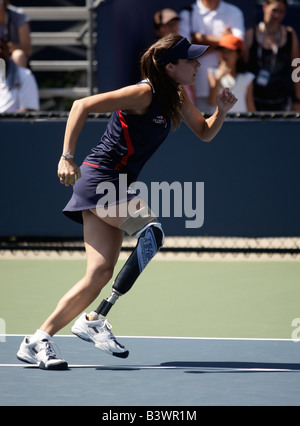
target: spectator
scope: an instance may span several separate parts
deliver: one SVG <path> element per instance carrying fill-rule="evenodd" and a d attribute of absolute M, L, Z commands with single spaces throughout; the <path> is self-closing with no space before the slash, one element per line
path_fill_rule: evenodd
<path fill-rule="evenodd" d="M 208 77 L 208 68 L 217 68 L 219 63 L 218 55 L 216 48 L 222 36 L 231 33 L 240 38 L 244 39 L 244 17 L 242 11 L 237 7 L 222 0 L 197 0 L 192 6 L 181 11 L 180 16 L 180 34 L 189 39 L 195 44 L 209 45 L 211 47 L 205 55 L 201 59 L 201 66 L 198 72 L 195 85 L 196 97 L 196 104 L 199 109 L 204 112 L 211 113 L 214 109 L 209 101 L 209 93 L 210 91 Z"/>
<path fill-rule="evenodd" d="M 28 17 L 24 14 L 22 9 L 8 4 L 10 0 L 0 0 L 0 37 L 9 41 L 9 50 L 12 57 L 16 64 L 23 67 L 27 67 L 29 58 L 32 54 L 32 49 L 30 37 L 30 27 L 28 21 L 29 21 Z"/>
<path fill-rule="evenodd" d="M 170 33 L 177 34 L 179 34 L 179 22 L 180 18 L 178 14 L 174 10 L 170 9 L 164 9 L 157 11 L 154 15 L 153 19 L 154 23 L 154 27 L 155 33 L 158 39 Z"/>
<path fill-rule="evenodd" d="M 254 28 L 249 29 L 246 33 L 246 42 L 245 57 L 248 63 L 249 70 L 255 74 L 256 78 L 254 84 L 254 96 L 256 108 L 259 111 L 300 110 L 300 83 L 293 82 L 291 78 L 292 72 L 291 64 L 294 58 L 299 58 L 299 41 L 295 31 L 292 27 L 282 25 L 281 23 L 285 16 L 287 8 L 287 0 L 266 0 L 263 6 L 263 20 Z"/>
<path fill-rule="evenodd" d="M 240 112 L 255 111 L 255 108 L 253 94 L 253 81 L 255 77 L 253 73 L 247 72 L 245 63 L 243 57 L 243 40 L 234 36 L 233 34 L 227 34 L 221 38 L 219 44 L 220 64 L 218 68 L 208 69 L 208 74 L 210 85 L 210 102 L 214 107 L 216 104 L 216 97 L 220 91 L 227 87 L 233 92 L 238 100 L 231 110 L 231 112 Z"/>
<path fill-rule="evenodd" d="M 31 110 L 39 110 L 39 102 L 38 87 L 35 79 L 30 70 L 19 66 L 10 58 L 8 44 L 6 40 L 0 38 L 0 59 L 4 59 L 6 66 L 6 77 L 2 82 L 0 79 L 0 113 L 21 112 Z"/>
<path fill-rule="evenodd" d="M 180 27 L 179 22 L 180 18 L 177 12 L 171 9 L 163 9 L 158 11 L 154 15 L 153 19 L 154 25 L 154 30 L 158 40 L 160 38 L 170 33 L 179 35 Z M 192 86 L 185 86 L 185 88 L 191 101 L 195 106 L 196 102 L 194 85 Z"/>

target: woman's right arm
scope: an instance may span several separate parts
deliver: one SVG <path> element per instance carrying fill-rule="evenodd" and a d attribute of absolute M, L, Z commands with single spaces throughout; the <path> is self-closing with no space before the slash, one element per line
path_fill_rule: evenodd
<path fill-rule="evenodd" d="M 87 118 L 90 113 L 101 113 L 112 112 L 116 110 L 126 110 L 132 114 L 144 114 L 148 108 L 152 100 L 152 90 L 149 85 L 143 84 L 130 86 L 115 91 L 94 95 L 75 101 L 72 106 L 67 122 L 64 139 L 63 150 L 63 154 L 69 153 L 74 156 L 76 149 L 78 139 Z M 72 186 L 75 182 L 75 173 L 80 179 L 80 170 L 73 159 L 68 159 L 61 157 L 58 167 L 58 176 L 62 184 L 69 186 L 71 180 Z"/>

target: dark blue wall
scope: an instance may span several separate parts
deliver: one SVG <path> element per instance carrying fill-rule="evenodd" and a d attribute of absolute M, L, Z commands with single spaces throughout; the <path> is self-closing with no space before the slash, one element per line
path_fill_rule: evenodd
<path fill-rule="evenodd" d="M 300 190 L 299 179 L 300 161 L 299 120 L 269 120 L 251 119 L 247 121 L 236 119 L 226 121 L 220 134 L 209 144 L 199 141 L 185 125 L 170 135 L 165 143 L 156 153 L 142 171 L 140 180 L 150 185 L 151 181 L 184 182 L 204 182 L 205 198 L 204 212 L 205 216 L 204 225 L 198 229 L 185 229 L 185 218 L 160 218 L 168 235 L 244 236 L 248 237 L 277 236 L 300 236 Z M 65 124 L 65 119 L 37 120 L 32 119 L 22 120 L 0 119 L 1 188 L 0 236 L 41 236 L 80 237 L 82 233 L 81 226 L 70 221 L 60 213 L 70 196 L 72 189 L 61 186 L 56 175 L 57 163 L 61 153 Z M 89 119 L 80 137 L 76 159 L 79 164 L 89 151 L 98 141 L 106 125 L 106 119 Z"/>

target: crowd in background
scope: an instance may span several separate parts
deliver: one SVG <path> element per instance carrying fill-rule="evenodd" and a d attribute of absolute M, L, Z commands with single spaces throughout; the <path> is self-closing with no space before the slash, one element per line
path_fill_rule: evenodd
<path fill-rule="evenodd" d="M 282 24 L 288 8 L 287 0 L 266 0 L 262 6 L 263 18 L 255 27 L 245 30 L 243 12 L 233 4 L 220 0 L 197 0 L 192 5 L 179 11 L 164 9 L 157 11 L 153 17 L 155 35 L 160 38 L 169 33 L 177 33 L 188 38 L 191 42 L 210 46 L 206 54 L 201 57 L 201 64 L 194 87 L 185 87 L 192 101 L 202 112 L 211 113 L 215 109 L 217 93 L 225 87 L 229 87 L 239 100 L 231 112 L 266 111 L 300 111 L 300 82 L 292 80 L 293 60 L 300 57 L 298 36 L 294 28 Z M 0 112 L 13 112 L 39 109 L 39 98 L 36 80 L 30 68 L 30 57 L 32 53 L 29 20 L 21 9 L 9 4 L 8 0 L 0 0 L 0 58 L 6 62 L 6 77 L 0 75 Z"/>
<path fill-rule="evenodd" d="M 300 111 L 300 82 L 292 80 L 293 60 L 300 57 L 299 42 L 295 28 L 281 24 L 286 14 L 288 5 L 286 0 L 266 0 L 262 6 L 263 20 L 254 27 L 246 30 L 244 26 L 244 17 L 242 11 L 237 7 L 224 1 L 216 0 L 198 0 L 193 4 L 178 13 L 170 9 L 164 9 L 154 14 L 154 28 L 157 36 L 160 37 L 170 31 L 175 31 L 188 38 L 191 42 L 211 46 L 206 54 L 202 56 L 195 86 L 189 89 L 190 96 L 194 103 L 201 111 L 210 113 L 214 110 L 216 95 L 222 88 L 229 87 L 239 100 L 231 112 L 266 111 Z"/>

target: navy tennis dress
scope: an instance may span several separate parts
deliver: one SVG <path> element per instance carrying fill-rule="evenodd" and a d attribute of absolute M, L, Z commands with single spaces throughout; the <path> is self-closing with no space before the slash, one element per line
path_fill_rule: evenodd
<path fill-rule="evenodd" d="M 123 110 L 116 111 L 112 114 L 107 126 L 106 130 L 99 143 L 84 160 L 81 166 L 81 176 L 73 187 L 73 195 L 63 211 L 66 216 L 79 223 L 83 223 L 81 211 L 96 208 L 98 203 L 104 195 L 96 191 L 100 182 L 111 182 L 115 187 L 115 195 L 119 194 L 120 174 L 125 174 L 128 186 L 137 180 L 138 175 L 144 165 L 168 136 L 171 125 L 170 118 L 164 114 L 156 94 L 153 89 L 152 101 L 145 115 L 132 115 Z M 132 199 L 137 195 L 126 189 L 124 199 L 117 199 L 116 203 Z M 137 84 L 147 83 L 151 86 L 147 79 Z"/>

